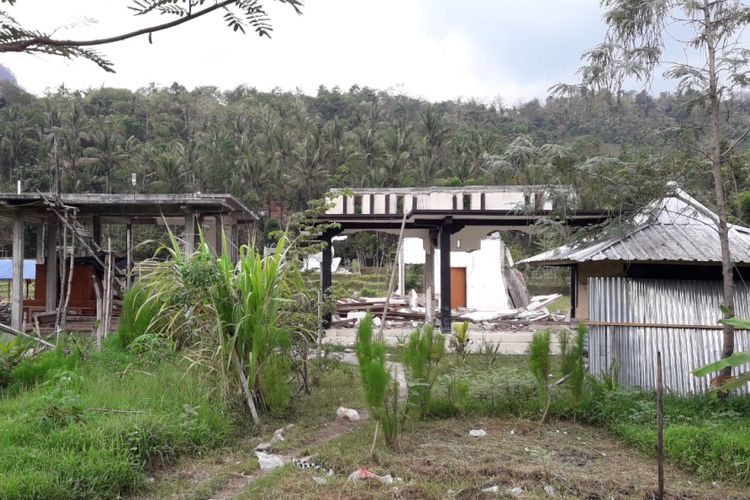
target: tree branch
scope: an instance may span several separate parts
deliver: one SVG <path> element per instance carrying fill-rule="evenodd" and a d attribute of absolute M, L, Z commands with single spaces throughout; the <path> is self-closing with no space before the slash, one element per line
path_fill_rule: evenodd
<path fill-rule="evenodd" d="M 168 29 L 177 26 L 233 4 L 238 0 L 224 0 L 204 9 L 169 22 L 107 38 L 88 40 L 59 40 L 44 36 L 31 38 L 14 42 L 0 44 L 0 52 L 23 52 L 34 47 L 82 47 L 104 45 L 119 42 L 132 38 Z"/>

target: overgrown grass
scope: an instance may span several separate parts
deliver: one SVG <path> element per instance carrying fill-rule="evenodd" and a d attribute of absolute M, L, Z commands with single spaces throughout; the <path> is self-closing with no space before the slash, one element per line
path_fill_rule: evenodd
<path fill-rule="evenodd" d="M 74 367 L 62 366 L 67 379 L 75 382 L 61 388 L 50 370 L 31 387 L 10 393 L 0 393 L 0 498 L 91 498 L 114 497 L 143 486 L 148 468 L 170 462 L 180 454 L 199 453 L 225 442 L 232 430 L 232 419 L 213 398 L 214 381 L 178 360 L 165 360 L 158 364 L 143 365 L 133 356 L 115 347 L 118 339 L 110 338 L 105 351 Z"/>
<path fill-rule="evenodd" d="M 705 396 L 683 397 L 669 395 L 665 397 L 665 454 L 673 463 L 694 471 L 707 480 L 718 480 L 741 484 L 750 484 L 750 399 L 746 397 L 734 397 L 724 401 Z M 519 361 L 526 357 L 501 357 L 490 367 L 486 356 L 472 355 L 462 364 L 453 357 L 451 365 L 437 380 L 428 412 L 433 418 L 474 417 L 512 417 L 525 419 L 538 418 L 543 410 L 538 387 L 528 370 Z M 655 455 L 656 437 L 656 407 L 654 394 L 635 391 L 607 391 L 599 384 L 588 379 L 583 397 L 577 403 L 565 384 L 553 389 L 550 416 L 560 420 L 573 420 L 603 427 L 611 431 L 623 441 L 650 455 Z M 553 358 L 553 366 L 558 367 L 561 361 Z"/>

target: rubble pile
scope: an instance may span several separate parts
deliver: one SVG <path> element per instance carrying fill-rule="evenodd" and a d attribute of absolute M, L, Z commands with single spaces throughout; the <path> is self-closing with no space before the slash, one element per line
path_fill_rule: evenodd
<path fill-rule="evenodd" d="M 487 330 L 500 329 L 511 329 L 539 322 L 559 322 L 567 320 L 567 315 L 552 312 L 546 307 L 563 296 L 559 294 L 532 296 L 526 306 L 505 311 L 480 311 L 464 308 L 454 311 L 453 321 L 466 321 L 483 325 Z M 379 326 L 385 307 L 386 297 L 343 298 L 336 302 L 336 314 L 332 317 L 331 327 L 336 328 L 355 327 L 369 313 L 373 315 L 375 326 Z M 414 326 L 425 321 L 426 313 L 424 295 L 418 294 L 412 290 L 408 296 L 392 296 L 389 302 L 386 323 L 387 327 Z M 433 303 L 433 318 L 439 319 L 439 306 Z"/>

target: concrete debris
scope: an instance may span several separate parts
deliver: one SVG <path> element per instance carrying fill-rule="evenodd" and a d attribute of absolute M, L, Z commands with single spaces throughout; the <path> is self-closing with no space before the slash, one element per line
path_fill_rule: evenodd
<path fill-rule="evenodd" d="M 565 315 L 551 312 L 546 307 L 563 295 L 557 294 L 533 296 L 527 307 L 501 311 L 481 311 L 469 309 L 459 309 L 454 316 L 454 321 L 466 321 L 487 326 L 503 324 L 505 328 L 514 325 L 523 325 L 536 322 L 549 321 L 563 321 L 567 319 Z M 385 305 L 385 298 L 349 298 L 336 301 L 336 314 L 332 317 L 332 328 L 351 327 L 356 327 L 368 312 L 372 315 L 375 326 L 379 326 Z M 426 313 L 423 296 L 412 289 L 406 297 L 396 296 L 391 298 L 386 319 L 386 327 L 409 327 L 425 321 Z"/>
<path fill-rule="evenodd" d="M 499 486 L 495 485 L 493 485 L 493 486 L 485 488 L 484 487 L 481 491 L 484 493 L 493 494 L 498 494 L 499 492 Z"/>
<path fill-rule="evenodd" d="M 478 438 L 482 438 L 487 436 L 487 432 L 483 429 L 475 429 L 469 431 L 469 436 L 471 437 Z"/>
<path fill-rule="evenodd" d="M 283 458 L 281 456 L 258 451 L 255 452 L 258 459 L 260 466 L 261 470 L 272 470 L 276 468 L 282 467 L 284 464 Z"/>
<path fill-rule="evenodd" d="M 326 485 L 327 481 L 325 477 L 313 477 L 313 480 L 317 485 L 321 486 Z"/>
<path fill-rule="evenodd" d="M 272 443 L 268 442 L 263 442 L 261 443 L 260 443 L 256 446 L 255 451 L 267 452 L 271 450 L 272 448 Z"/>
<path fill-rule="evenodd" d="M 352 409 L 343 407 L 339 407 L 336 412 L 337 418 L 342 419 L 348 421 L 360 421 L 360 416 L 357 410 Z"/>
<path fill-rule="evenodd" d="M 284 428 L 280 428 L 275 431 L 271 440 L 271 444 L 275 443 L 276 442 L 281 442 L 285 441 L 283 434 L 284 430 Z"/>
<path fill-rule="evenodd" d="M 549 496 L 551 497 L 555 497 L 556 495 L 556 493 L 554 487 L 550 485 L 545 485 L 544 488 L 545 493 Z"/>
<path fill-rule="evenodd" d="M 514 496 L 519 496 L 523 494 L 524 492 L 523 488 L 517 487 L 512 488 L 508 489 L 508 493 Z"/>

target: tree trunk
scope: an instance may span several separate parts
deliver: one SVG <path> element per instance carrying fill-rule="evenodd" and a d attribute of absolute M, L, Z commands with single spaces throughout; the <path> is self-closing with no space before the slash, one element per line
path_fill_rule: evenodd
<path fill-rule="evenodd" d="M 708 95 L 709 103 L 710 149 L 710 158 L 715 187 L 716 201 L 719 219 L 718 227 L 722 261 L 723 293 L 723 300 L 726 311 L 723 318 L 730 318 L 734 316 L 734 292 L 733 273 L 728 234 L 729 230 L 725 195 L 721 169 L 722 161 L 720 122 L 720 97 L 718 93 L 718 79 L 716 63 L 716 44 L 714 27 L 709 0 L 703 0 L 703 7 L 706 45 L 708 57 L 709 85 Z M 723 339 L 722 358 L 726 358 L 732 355 L 734 351 L 734 327 L 730 325 L 723 325 Z M 722 375 L 731 376 L 732 367 L 728 367 L 722 370 Z"/>

